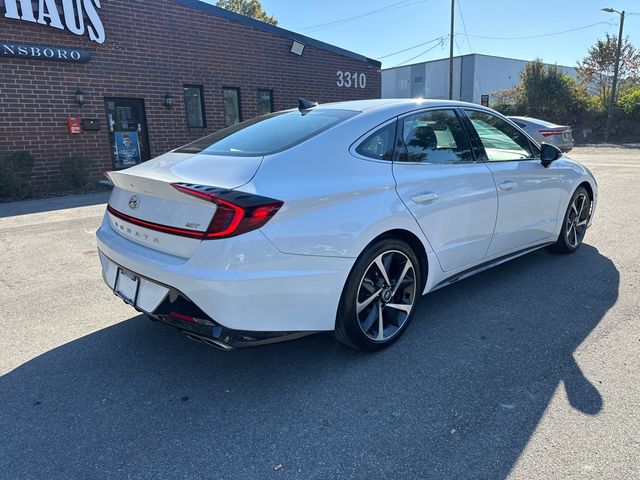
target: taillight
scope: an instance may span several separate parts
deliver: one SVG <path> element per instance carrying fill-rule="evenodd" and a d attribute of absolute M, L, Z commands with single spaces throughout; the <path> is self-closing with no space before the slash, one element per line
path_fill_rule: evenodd
<path fill-rule="evenodd" d="M 195 319 L 194 317 L 175 312 L 174 313 L 173 311 L 169 313 L 169 316 L 186 322 L 193 323 L 198 323 Z"/>
<path fill-rule="evenodd" d="M 238 191 L 199 185 L 179 183 L 171 184 L 176 189 L 184 193 L 216 204 L 216 211 L 206 232 L 203 233 L 202 239 L 228 238 L 260 228 L 266 224 L 277 212 L 283 205 L 282 201 L 270 198 Z"/>
<path fill-rule="evenodd" d="M 539 130 L 539 133 L 542 135 L 546 137 L 549 136 L 558 135 L 562 135 L 564 132 L 564 130 L 560 129 L 561 130 L 555 129 L 548 129 L 546 130 Z"/>

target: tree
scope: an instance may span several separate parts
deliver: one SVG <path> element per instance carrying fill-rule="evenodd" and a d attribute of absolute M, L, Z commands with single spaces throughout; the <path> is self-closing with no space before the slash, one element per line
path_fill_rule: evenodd
<path fill-rule="evenodd" d="M 259 0 L 218 0 L 216 6 L 247 16 L 272 25 L 277 25 L 278 21 L 275 17 L 271 16 L 264 11 Z"/>
<path fill-rule="evenodd" d="M 578 62 L 578 74 L 583 85 L 594 90 L 596 94 L 600 108 L 606 110 L 611 90 L 616 59 L 617 37 L 607 34 L 604 39 L 600 39 L 588 50 L 588 54 L 583 60 Z M 622 80 L 640 75 L 640 51 L 632 46 L 627 38 L 622 42 L 618 78 Z"/>
<path fill-rule="evenodd" d="M 506 114 L 524 114 L 556 122 L 575 123 L 577 117 L 588 109 L 588 92 L 556 65 L 545 65 L 539 58 L 526 65 L 520 75 L 520 81 L 514 88 L 500 91 L 495 93 L 496 101 L 495 108 Z"/>

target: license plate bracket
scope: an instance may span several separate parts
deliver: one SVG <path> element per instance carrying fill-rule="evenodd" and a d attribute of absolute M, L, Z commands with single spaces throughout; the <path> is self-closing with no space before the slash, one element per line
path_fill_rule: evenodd
<path fill-rule="evenodd" d="M 135 307 L 139 290 L 140 280 L 134 273 L 118 267 L 114 289 L 114 293 L 124 301 L 129 304 Z"/>

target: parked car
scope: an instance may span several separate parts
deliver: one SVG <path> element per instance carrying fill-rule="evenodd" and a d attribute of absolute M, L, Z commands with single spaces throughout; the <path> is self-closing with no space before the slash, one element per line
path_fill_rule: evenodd
<path fill-rule="evenodd" d="M 559 125 L 535 118 L 524 116 L 509 116 L 509 118 L 526 132 L 539 143 L 549 143 L 559 148 L 566 153 L 573 149 L 574 145 L 574 140 L 572 136 L 572 127 L 564 125 Z"/>
<path fill-rule="evenodd" d="M 494 110 L 461 102 L 420 100 L 365 100 L 315 106 L 303 103 L 300 108 L 266 115 L 232 126 L 134 167 L 109 173 L 114 186 L 97 239 L 104 280 L 117 296 L 149 316 L 178 328 L 191 338 L 225 349 L 294 338 L 313 332 L 333 332 L 338 340 L 352 347 L 372 351 L 391 345 L 407 328 L 420 296 L 546 245 L 566 254 L 579 248 L 593 217 L 598 191 L 595 179 L 583 165 L 564 157 L 554 145 L 538 143 Z"/>

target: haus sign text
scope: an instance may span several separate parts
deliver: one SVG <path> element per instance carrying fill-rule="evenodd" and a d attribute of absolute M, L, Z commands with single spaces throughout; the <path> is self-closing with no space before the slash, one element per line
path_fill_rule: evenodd
<path fill-rule="evenodd" d="M 72 33 L 79 36 L 87 35 L 93 41 L 100 44 L 104 43 L 106 39 L 104 26 L 100 18 L 99 13 L 101 6 L 100 0 L 40 0 L 36 2 L 38 7 L 36 12 L 31 0 L 2 0 L 0 6 L 4 3 L 4 18 L 39 24 L 62 30 L 67 30 Z"/>

